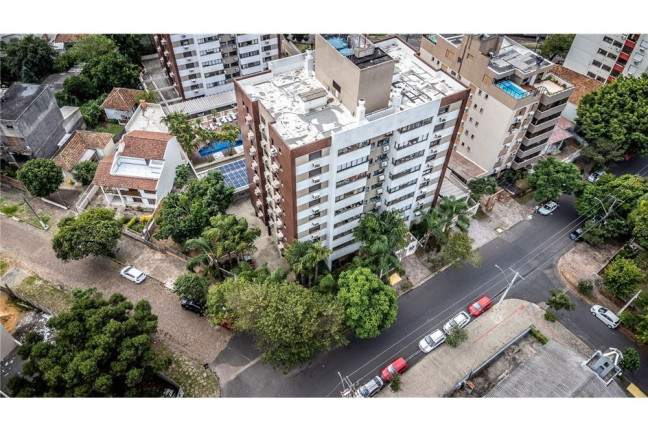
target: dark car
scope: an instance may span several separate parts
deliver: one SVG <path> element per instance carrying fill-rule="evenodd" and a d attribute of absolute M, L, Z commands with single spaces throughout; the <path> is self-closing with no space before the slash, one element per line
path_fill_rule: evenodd
<path fill-rule="evenodd" d="M 200 316 L 204 316 L 204 304 L 197 303 L 190 299 L 182 299 L 181 302 L 181 307 L 186 310 L 193 312 Z"/>
<path fill-rule="evenodd" d="M 581 228 L 579 228 L 570 233 L 570 238 L 574 241 L 578 242 L 584 240 L 582 239 L 583 229 Z"/>

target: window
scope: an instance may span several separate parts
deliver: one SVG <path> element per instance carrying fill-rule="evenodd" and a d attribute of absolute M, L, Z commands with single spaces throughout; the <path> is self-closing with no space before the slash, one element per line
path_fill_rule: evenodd
<path fill-rule="evenodd" d="M 321 166 L 320 168 L 314 169 L 310 171 L 309 172 L 309 178 L 311 178 L 321 174 L 322 171 Z"/>
<path fill-rule="evenodd" d="M 489 95 L 487 93 L 484 97 L 484 99 L 488 99 Z"/>
<path fill-rule="evenodd" d="M 441 114 L 447 113 L 449 110 L 449 105 L 445 105 L 447 106 L 440 107 L 438 112 L 439 116 Z"/>
<path fill-rule="evenodd" d="M 265 46 L 261 49 L 265 52 L 271 51 L 274 48 L 271 46 Z"/>
<path fill-rule="evenodd" d="M 592 62 L 592 65 L 596 67 L 600 67 L 602 63 L 600 62 L 595 60 L 595 61 Z"/>
<path fill-rule="evenodd" d="M 190 51 L 188 52 L 184 52 L 183 54 L 183 58 L 187 58 L 191 57 L 194 53 Z"/>
<path fill-rule="evenodd" d="M 239 48 L 248 46 L 258 44 L 259 42 L 258 38 L 253 40 L 239 43 L 238 46 Z"/>
<path fill-rule="evenodd" d="M 258 66 L 262 63 L 259 61 L 249 63 L 240 65 L 242 66 L 239 67 L 242 69 L 244 69 Z M 234 66 L 239 63 L 235 63 L 237 64 L 232 63 L 232 66 Z"/>
<path fill-rule="evenodd" d="M 220 59 L 216 59 L 205 62 L 203 62 L 202 65 L 204 67 L 220 64 L 222 63 L 222 60 Z"/>
<path fill-rule="evenodd" d="M 314 152 L 309 154 L 309 161 L 320 158 L 322 155 L 322 151 L 320 150 L 316 152 Z M 265 121 L 264 122 L 265 124 Z"/>
<path fill-rule="evenodd" d="M 483 108 L 481 108 L 479 112 L 482 113 L 483 113 Z"/>
<path fill-rule="evenodd" d="M 605 83 L 605 79 L 601 77 L 597 76 L 596 75 L 596 80 L 601 82 L 604 83 Z"/>
<path fill-rule="evenodd" d="M 261 36 L 261 40 L 264 41 L 268 40 L 272 38 L 272 35 L 268 34 Z"/>
<path fill-rule="evenodd" d="M 357 143 L 347 147 L 343 148 L 338 151 L 338 156 L 363 148 L 370 144 L 370 140 L 367 140 L 360 143 Z"/>
<path fill-rule="evenodd" d="M 470 138 L 473 139 L 474 139 L 474 134 L 471 134 Z"/>
<path fill-rule="evenodd" d="M 341 88 L 339 84 L 334 80 L 332 82 L 333 88 L 339 92 L 341 92 Z"/>
<path fill-rule="evenodd" d="M 473 119 L 471 116 L 469 119 L 470 124 L 471 122 L 472 124 Z"/>
<path fill-rule="evenodd" d="M 602 69 L 609 72 L 610 70 L 611 72 L 611 67 L 606 65 L 602 65 L 601 68 Z"/>
<path fill-rule="evenodd" d="M 435 132 L 437 132 L 445 128 L 445 123 L 440 123 L 435 126 L 433 130 Z"/>
<path fill-rule="evenodd" d="M 480 90 L 482 89 L 478 90 L 478 95 L 480 95 L 481 97 L 482 93 L 482 90 Z"/>
<path fill-rule="evenodd" d="M 192 85 L 191 88 L 191 90 L 198 90 L 200 87 L 200 85 Z"/>
<path fill-rule="evenodd" d="M 220 52 L 218 48 L 213 48 L 211 49 L 200 51 L 200 55 L 208 55 Z"/>
<path fill-rule="evenodd" d="M 240 54 L 240 58 L 245 58 L 254 56 L 259 55 L 260 51 L 258 50 L 254 50 L 256 51 L 252 51 L 245 53 Z"/>
<path fill-rule="evenodd" d="M 607 57 L 611 59 L 616 59 L 617 57 L 618 56 L 614 53 L 609 53 L 608 52 Z"/>
<path fill-rule="evenodd" d="M 611 37 L 605 36 L 604 35 L 603 41 L 610 44 L 613 42 L 613 39 L 609 38 Z"/>
<path fill-rule="evenodd" d="M 431 117 L 426 119 L 425 119 L 411 124 L 407 126 L 400 128 L 399 131 L 400 133 L 404 133 L 415 129 L 424 125 L 430 124 L 432 122 L 433 118 Z"/>
<path fill-rule="evenodd" d="M 189 45 L 189 40 L 187 39 L 181 41 L 181 46 L 185 46 Z"/>
<path fill-rule="evenodd" d="M 309 193 L 315 192 L 321 189 L 321 183 L 319 183 L 310 187 L 309 188 Z"/>
<path fill-rule="evenodd" d="M 467 146 L 466 150 L 467 148 L 467 152 L 470 152 L 471 149 L 470 146 Z"/>
<path fill-rule="evenodd" d="M 478 127 L 479 126 L 479 122 L 476 122 L 475 125 L 475 127 Z"/>
<path fill-rule="evenodd" d="M 462 141 L 461 144 L 461 146 L 465 146 L 465 142 Z"/>
<path fill-rule="evenodd" d="M 361 158 L 360 158 L 346 163 L 338 166 L 337 168 L 337 172 L 339 172 L 353 167 L 366 162 L 368 161 L 368 157 L 366 156 Z"/>
<path fill-rule="evenodd" d="M 474 104 L 473 107 L 473 109 L 477 109 L 477 104 Z"/>
<path fill-rule="evenodd" d="M 218 41 L 218 36 L 213 36 L 205 38 L 200 38 L 197 40 L 199 45 L 200 44 L 214 41 Z M 223 43 L 220 44 L 223 45 Z"/>
<path fill-rule="evenodd" d="M 597 52 L 599 54 L 604 55 L 604 56 L 608 54 L 609 53 L 605 50 L 599 48 Z"/>
<path fill-rule="evenodd" d="M 623 46 L 624 45 L 620 42 L 615 40 L 614 42 L 613 40 L 613 44 L 615 47 L 622 48 Z"/>
<path fill-rule="evenodd" d="M 205 78 L 209 78 L 210 77 L 219 75 L 224 74 L 224 71 L 222 70 L 217 70 L 219 71 L 209 72 L 205 73 L 204 76 Z"/>
<path fill-rule="evenodd" d="M 393 159 L 392 162 L 395 165 L 399 165 L 401 164 L 422 156 L 425 152 L 425 149 L 420 151 L 412 154 L 399 159 Z"/>

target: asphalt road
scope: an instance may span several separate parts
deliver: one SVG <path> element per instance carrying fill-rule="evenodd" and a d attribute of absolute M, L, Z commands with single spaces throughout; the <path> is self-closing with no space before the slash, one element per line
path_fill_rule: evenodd
<path fill-rule="evenodd" d="M 401 356 L 415 363 L 419 355 L 417 343 L 427 333 L 442 326 L 452 316 L 483 295 L 495 296 L 508 285 L 495 263 L 505 270 L 509 279 L 514 275 L 511 269 L 519 272 L 525 279 L 516 283 L 507 296 L 537 303 L 547 300 L 550 290 L 564 285 L 555 271 L 555 263 L 573 245 L 568 234 L 585 221 L 573 208 L 574 197 L 564 195 L 560 201 L 560 208 L 550 216 L 534 215 L 532 219 L 519 223 L 481 248 L 483 262 L 480 268 L 469 267 L 448 269 L 399 299 L 398 321 L 378 337 L 370 340 L 351 340 L 347 346 L 315 357 L 309 364 L 285 374 L 259 362 L 249 363 L 256 356 L 249 340 L 242 336 L 234 336 L 227 348 L 215 360 L 214 364 L 227 364 L 243 368 L 233 380 L 222 383 L 222 395 L 226 397 L 337 397 L 341 388 L 339 373 L 363 384 L 394 359 Z M 638 373 L 626 373 L 627 377 L 644 391 L 648 393 L 648 353 L 616 330 L 611 330 L 590 314 L 588 305 L 578 298 L 573 298 L 578 307 L 573 311 L 557 313 L 558 320 L 594 349 L 635 347 L 640 353 L 642 366 Z M 637 158 L 611 171 L 618 174 L 648 171 L 648 158 Z"/>

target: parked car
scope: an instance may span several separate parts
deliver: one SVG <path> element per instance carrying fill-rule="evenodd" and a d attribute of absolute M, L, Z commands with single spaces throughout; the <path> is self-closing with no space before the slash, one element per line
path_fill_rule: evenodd
<path fill-rule="evenodd" d="M 446 335 L 440 330 L 438 329 L 425 336 L 419 343 L 419 347 L 423 353 L 428 353 L 440 345 L 445 341 Z"/>
<path fill-rule="evenodd" d="M 538 213 L 542 215 L 548 215 L 552 213 L 557 209 L 559 205 L 555 202 L 553 201 L 549 201 L 543 205 L 538 209 Z"/>
<path fill-rule="evenodd" d="M 361 387 L 355 392 L 354 397 L 359 398 L 368 398 L 372 396 L 376 393 L 383 387 L 384 383 L 383 379 L 379 376 L 374 376 L 371 380 Z"/>
<path fill-rule="evenodd" d="M 456 327 L 464 327 L 470 322 L 470 317 L 466 311 L 462 311 L 454 317 L 443 326 L 443 331 L 448 334 Z"/>
<path fill-rule="evenodd" d="M 474 317 L 477 317 L 490 308 L 492 305 L 491 299 L 485 296 L 469 306 L 468 309 L 469 313 Z"/>
<path fill-rule="evenodd" d="M 629 161 L 633 159 L 636 156 L 635 153 L 630 153 L 623 156 L 624 157 L 624 161 Z"/>
<path fill-rule="evenodd" d="M 181 302 L 181 307 L 186 310 L 193 312 L 200 316 L 204 316 L 204 304 L 201 304 L 190 299 L 182 299 Z"/>
<path fill-rule="evenodd" d="M 606 308 L 599 305 L 595 305 L 590 308 L 593 315 L 598 318 L 606 324 L 608 328 L 613 329 L 618 327 L 620 323 L 619 317 L 614 313 Z"/>
<path fill-rule="evenodd" d="M 582 236 L 583 232 L 583 230 L 582 228 L 578 228 L 570 233 L 570 237 L 573 241 L 578 242 L 583 240 Z"/>
<path fill-rule="evenodd" d="M 148 276 L 141 271 L 131 266 L 126 266 L 119 272 L 123 277 L 136 283 L 139 284 L 143 282 L 146 278 Z"/>
<path fill-rule="evenodd" d="M 396 374 L 401 374 L 405 370 L 406 370 L 408 366 L 406 362 L 403 357 L 400 357 L 386 367 L 381 371 L 381 376 L 384 381 L 389 381 L 392 376 Z"/>
<path fill-rule="evenodd" d="M 599 177 L 607 173 L 604 172 L 606 171 L 600 170 L 593 172 L 588 176 L 587 180 L 592 183 L 598 180 Z"/>

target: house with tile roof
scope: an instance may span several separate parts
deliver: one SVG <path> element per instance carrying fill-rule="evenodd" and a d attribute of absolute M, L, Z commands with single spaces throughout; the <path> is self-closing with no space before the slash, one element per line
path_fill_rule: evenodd
<path fill-rule="evenodd" d="M 104 111 L 108 119 L 116 120 L 125 125 L 132 116 L 137 106 L 138 101 L 137 96 L 140 90 L 121 88 L 113 88 L 104 101 L 100 106 Z"/>
<path fill-rule="evenodd" d="M 116 148 L 114 142 L 112 134 L 91 131 L 77 130 L 67 143 L 54 155 L 53 160 L 56 164 L 62 168 L 66 182 L 71 183 L 74 181 L 73 177 L 74 167 L 76 164 L 84 161 L 98 161 L 115 152 Z"/>
<path fill-rule="evenodd" d="M 118 206 L 140 207 L 153 210 L 172 189 L 177 166 L 188 163 L 176 138 L 165 133 L 144 131 L 138 130 L 127 134 L 119 141 L 116 153 L 109 155 L 99 162 L 92 184 L 99 186 L 108 204 Z"/>

